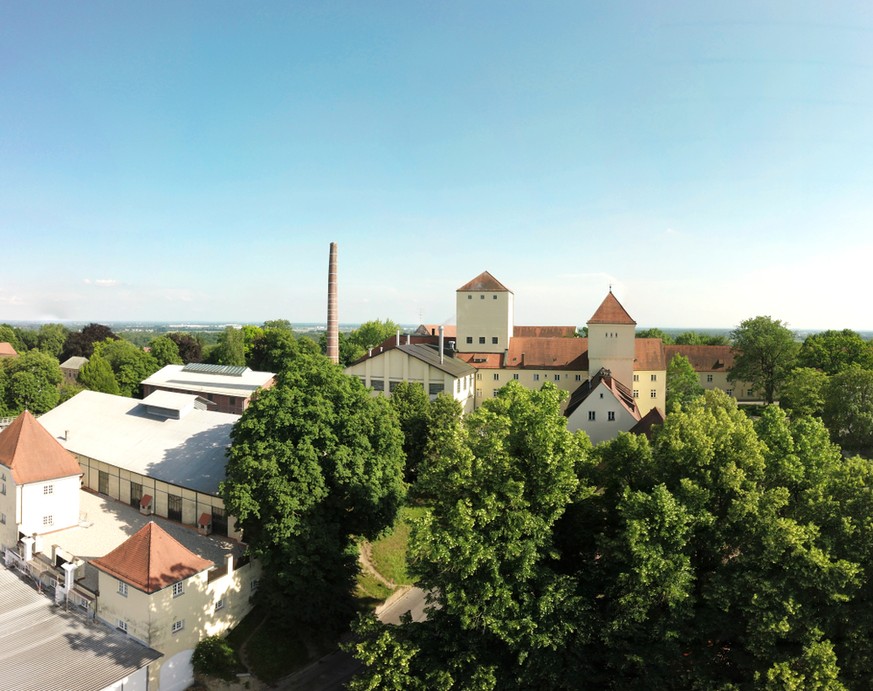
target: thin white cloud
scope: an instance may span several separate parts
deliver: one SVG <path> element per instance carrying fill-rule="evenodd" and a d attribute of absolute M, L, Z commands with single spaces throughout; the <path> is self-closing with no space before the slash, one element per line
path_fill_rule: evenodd
<path fill-rule="evenodd" d="M 120 281 L 113 279 L 95 279 L 85 278 L 81 281 L 86 285 L 93 285 L 99 287 L 114 287 L 120 285 Z"/>

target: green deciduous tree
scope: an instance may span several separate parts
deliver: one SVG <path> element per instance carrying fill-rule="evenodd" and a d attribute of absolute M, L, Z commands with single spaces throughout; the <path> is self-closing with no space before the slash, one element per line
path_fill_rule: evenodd
<path fill-rule="evenodd" d="M 290 620 L 328 628 L 345 626 L 352 610 L 351 598 L 357 566 L 354 546 L 357 535 L 371 539 L 393 522 L 404 495 L 402 440 L 396 417 L 385 399 L 372 397 L 357 378 L 348 377 L 321 355 L 302 351 L 279 375 L 276 386 L 258 394 L 234 428 L 222 494 L 229 514 L 237 516 L 251 550 L 263 560 L 265 579 L 263 593 L 273 606 Z"/>
<path fill-rule="evenodd" d="M 63 350 L 67 338 L 69 334 L 69 330 L 61 324 L 44 324 L 38 329 L 36 347 L 40 350 L 56 358 L 59 358 Z"/>
<path fill-rule="evenodd" d="M 99 355 L 107 361 L 112 369 L 121 395 L 129 397 L 136 397 L 140 392 L 140 383 L 159 369 L 158 362 L 152 356 L 133 344 L 123 339 L 108 339 L 94 345 L 94 354 Z"/>
<path fill-rule="evenodd" d="M 827 374 L 820 370 L 807 367 L 797 367 L 789 374 L 781 388 L 780 397 L 780 405 L 796 416 L 821 416 L 823 412 L 826 392 L 829 379 Z"/>
<path fill-rule="evenodd" d="M 397 414 L 400 427 L 404 437 L 403 448 L 405 459 L 405 475 L 407 482 L 414 482 L 417 477 L 418 470 L 423 461 L 428 435 L 428 417 L 430 406 L 429 397 L 421 384 L 413 382 L 400 382 L 392 393 L 389 400 L 390 404 Z"/>
<path fill-rule="evenodd" d="M 165 335 L 159 336 L 150 341 L 149 346 L 149 352 L 161 368 L 170 364 L 182 364 L 183 361 L 180 355 L 178 346 L 174 340 Z"/>
<path fill-rule="evenodd" d="M 775 320 L 768 316 L 760 316 L 743 321 L 732 333 L 732 340 L 736 353 L 733 366 L 728 376 L 729 380 L 747 382 L 764 396 L 765 401 L 772 404 L 781 386 L 795 365 L 796 355 L 798 347 L 793 334 L 780 320 Z"/>
<path fill-rule="evenodd" d="M 659 328 L 649 328 L 647 329 L 639 330 L 635 333 L 637 338 L 656 338 L 661 340 L 665 344 L 671 344 L 674 342 L 671 336 Z"/>
<path fill-rule="evenodd" d="M 845 449 L 855 451 L 873 451 L 873 370 L 866 370 L 857 365 L 852 365 L 831 377 L 826 390 L 823 417 L 833 439 Z"/>
<path fill-rule="evenodd" d="M 209 353 L 209 361 L 214 364 L 236 366 L 246 366 L 245 351 L 245 337 L 242 330 L 228 325 L 219 336 L 217 346 Z"/>
<path fill-rule="evenodd" d="M 90 390 L 116 395 L 121 394 L 112 368 L 108 361 L 98 353 L 94 353 L 91 357 L 88 362 L 84 364 L 79 373 L 78 378 L 79 382 L 85 387 Z"/>
<path fill-rule="evenodd" d="M 247 363 L 254 371 L 281 372 L 301 353 L 316 353 L 318 349 L 314 341 L 304 338 L 298 339 L 290 329 L 282 328 L 265 327 L 253 343 L 248 356 Z"/>
<path fill-rule="evenodd" d="M 176 344 L 180 357 L 185 364 L 202 362 L 202 342 L 190 334 L 182 333 L 170 333 L 166 335 Z"/>
<path fill-rule="evenodd" d="M 23 353 L 5 364 L 6 374 L 6 408 L 9 413 L 15 415 L 26 409 L 37 415 L 48 411 L 59 403 L 59 385 L 62 379 L 62 373 L 57 359 L 38 350 L 32 350 Z"/>
<path fill-rule="evenodd" d="M 666 403 L 667 413 L 673 412 L 678 406 L 684 406 L 694 398 L 703 394 L 704 390 L 699 381 L 699 377 L 688 358 L 680 354 L 675 354 L 668 365 L 666 385 Z"/>
<path fill-rule="evenodd" d="M 873 653 L 873 541 L 866 539 L 873 527 L 873 463 L 862 458 L 843 459 L 820 420 L 806 417 L 789 418 L 778 406 L 769 406 L 754 424 L 724 392 L 708 391 L 669 416 L 651 443 L 644 437 L 624 434 L 585 453 L 571 453 L 572 462 L 552 450 L 574 447 L 548 413 L 489 401 L 443 438 L 443 452 L 433 470 L 442 488 L 430 516 L 413 532 L 413 563 L 440 606 L 425 623 L 385 627 L 370 621 L 359 625 L 355 653 L 368 667 L 351 688 L 384 688 L 715 689 L 867 689 Z"/>
<path fill-rule="evenodd" d="M 873 343 L 866 341 L 856 332 L 849 329 L 839 331 L 831 330 L 809 335 L 804 341 L 798 353 L 798 366 L 818 369 L 829 375 L 837 374 L 854 364 L 864 369 L 873 369 Z"/>
<path fill-rule="evenodd" d="M 60 361 L 64 361 L 74 356 L 90 358 L 93 352 L 95 343 L 99 343 L 108 339 L 115 340 L 119 338 L 107 326 L 94 323 L 90 323 L 79 332 L 71 332 L 67 337 L 60 357 Z"/>
<path fill-rule="evenodd" d="M 364 356 L 368 350 L 377 346 L 390 337 L 395 336 L 400 327 L 390 319 L 383 320 L 373 320 L 362 323 L 358 328 L 348 333 L 339 333 L 339 348 L 340 362 L 344 367 Z M 320 340 L 322 352 L 326 352 L 326 333 Z"/>

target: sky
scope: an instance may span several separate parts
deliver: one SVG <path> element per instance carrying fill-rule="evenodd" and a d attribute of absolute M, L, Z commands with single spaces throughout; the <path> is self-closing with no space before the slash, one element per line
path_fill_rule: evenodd
<path fill-rule="evenodd" d="M 340 322 L 390 318 L 399 323 L 454 323 L 456 289 L 486 269 L 515 293 L 515 323 L 535 325 L 583 325 L 611 289 L 641 327 L 733 328 L 745 319 L 766 314 L 797 329 L 873 329 L 870 273 L 873 256 L 873 4 L 866 2 L 516 2 L 512 1 L 188 2 L 0 2 L 0 321 L 132 321 L 325 322 L 329 243 L 338 242 Z"/>

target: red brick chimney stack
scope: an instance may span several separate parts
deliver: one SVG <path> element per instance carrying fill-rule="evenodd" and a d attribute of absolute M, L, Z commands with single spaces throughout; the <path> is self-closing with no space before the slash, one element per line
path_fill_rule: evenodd
<path fill-rule="evenodd" d="M 327 355 L 330 360 L 335 363 L 339 363 L 339 345 L 338 312 L 337 271 L 337 243 L 333 242 L 330 244 L 329 267 L 328 291 L 327 336 Z"/>

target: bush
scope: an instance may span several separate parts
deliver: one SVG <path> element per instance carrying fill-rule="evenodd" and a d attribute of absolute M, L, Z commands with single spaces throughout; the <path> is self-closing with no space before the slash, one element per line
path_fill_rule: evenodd
<path fill-rule="evenodd" d="M 218 677 L 225 680 L 233 680 L 239 668 L 238 662 L 234 651 L 226 640 L 216 635 L 201 640 L 196 647 L 192 656 L 192 662 L 195 672 Z"/>

